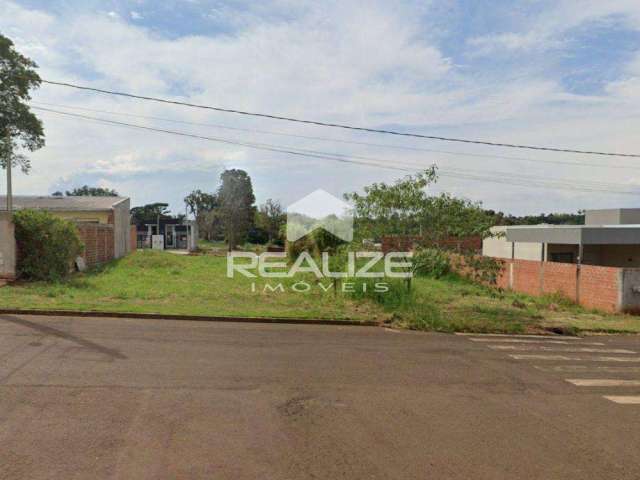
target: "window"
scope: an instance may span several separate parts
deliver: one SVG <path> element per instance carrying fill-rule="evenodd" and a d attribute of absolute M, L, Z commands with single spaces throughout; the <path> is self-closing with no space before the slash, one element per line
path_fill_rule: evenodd
<path fill-rule="evenodd" d="M 553 262 L 564 263 L 574 263 L 574 254 L 571 252 L 561 252 L 557 253 L 551 253 L 551 261 Z"/>

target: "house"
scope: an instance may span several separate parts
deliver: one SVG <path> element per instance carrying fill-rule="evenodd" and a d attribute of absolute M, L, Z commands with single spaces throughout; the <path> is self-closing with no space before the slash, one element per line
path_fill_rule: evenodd
<path fill-rule="evenodd" d="M 482 255 L 501 259 L 504 267 L 497 280 L 498 286 L 534 295 L 553 294 L 559 293 L 584 306 L 610 311 L 640 312 L 640 209 L 586 210 L 584 225 L 552 225 L 508 226 L 494 227 L 493 232 L 497 235 L 483 240 Z"/>
<path fill-rule="evenodd" d="M 93 265 L 126 255 L 132 248 L 130 220 L 130 200 L 126 197 L 58 196 L 13 196 L 13 205 L 15 210 L 29 209 L 44 210 L 58 217 L 75 222 L 77 224 L 81 239 L 85 245 L 85 259 L 88 265 Z M 6 196 L 0 196 L 0 206 L 6 205 Z"/>
<path fill-rule="evenodd" d="M 571 263 L 616 267 L 640 267 L 640 209 L 608 209 L 604 210 L 586 210 L 585 215 L 585 225 L 552 225 L 510 226 L 494 227 L 493 231 L 501 236 L 484 239 L 483 244 L 483 255 L 492 257 L 531 260 L 543 260 L 548 262 Z"/>
<path fill-rule="evenodd" d="M 136 225 L 137 248 L 152 248 L 152 237 L 160 235 L 162 238 L 162 243 L 163 249 L 195 251 L 197 249 L 198 231 L 196 222 L 189 220 L 182 220 L 172 217 L 161 216 L 154 223 L 140 223 Z"/>

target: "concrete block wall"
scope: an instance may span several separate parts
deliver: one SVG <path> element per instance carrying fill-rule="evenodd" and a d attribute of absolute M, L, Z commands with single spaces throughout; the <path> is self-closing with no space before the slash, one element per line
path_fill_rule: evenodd
<path fill-rule="evenodd" d="M 14 227 L 11 217 L 7 212 L 0 212 L 0 279 L 14 279 L 16 272 L 16 258 L 17 252 L 16 247 Z"/>

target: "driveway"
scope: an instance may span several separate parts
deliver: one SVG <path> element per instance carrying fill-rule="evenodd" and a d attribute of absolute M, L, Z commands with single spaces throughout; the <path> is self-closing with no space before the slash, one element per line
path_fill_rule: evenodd
<path fill-rule="evenodd" d="M 426 479 L 640 479 L 640 337 L 591 337 L 583 339 L 541 339 L 524 336 L 464 336 L 395 331 L 370 327 L 273 325 L 171 321 L 18 316 L 0 315 L 0 479 L 162 479 L 166 478 L 247 479 Z"/>

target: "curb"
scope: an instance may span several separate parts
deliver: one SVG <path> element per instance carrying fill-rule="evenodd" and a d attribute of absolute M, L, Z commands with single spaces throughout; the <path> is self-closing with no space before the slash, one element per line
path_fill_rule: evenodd
<path fill-rule="evenodd" d="M 382 323 L 369 321 L 317 319 L 285 318 L 271 317 L 239 317 L 217 316 L 183 315 L 172 315 L 148 313 L 134 313 L 87 311 L 51 310 L 7 309 L 0 309 L 0 314 L 47 316 L 68 316 L 94 318 L 117 318 L 140 319 L 169 320 L 236 323 L 288 324 L 324 325 L 343 326 L 355 326 L 378 327 Z"/>

